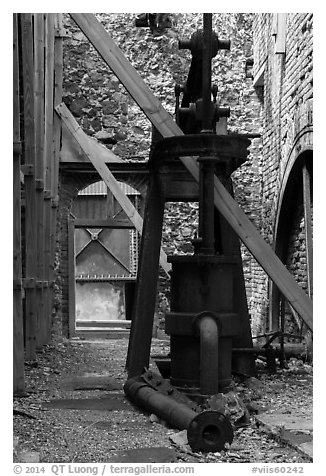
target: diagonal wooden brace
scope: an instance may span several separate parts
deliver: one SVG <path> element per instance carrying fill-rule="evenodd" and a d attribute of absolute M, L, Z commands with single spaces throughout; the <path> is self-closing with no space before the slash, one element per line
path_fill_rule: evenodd
<path fill-rule="evenodd" d="M 312 330 L 313 324 L 313 308 L 312 301 L 300 287 L 270 246 L 264 240 L 260 234 L 222 184 L 215 176 L 214 187 L 214 202 L 215 206 L 228 222 L 251 253 L 305 322 L 309 329 Z M 168 137 L 184 134 L 142 79 L 138 73 L 109 35 L 103 26 L 93 14 L 70 13 L 70 15 L 91 43 L 124 86 L 147 117 L 164 137 Z M 199 182 L 199 168 L 195 158 L 179 158 L 195 179 Z"/>
<path fill-rule="evenodd" d="M 99 157 L 88 138 L 63 102 L 54 108 L 67 128 L 97 171 L 125 212 L 139 233 L 142 234 L 143 220 L 132 203 L 122 190 L 111 172 L 101 157 Z M 167 261 L 166 253 L 161 249 L 160 254 L 160 264 L 168 276 L 171 266 Z"/>

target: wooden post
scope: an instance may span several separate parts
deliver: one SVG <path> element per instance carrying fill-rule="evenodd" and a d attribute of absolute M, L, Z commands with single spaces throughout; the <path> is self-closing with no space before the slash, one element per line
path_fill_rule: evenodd
<path fill-rule="evenodd" d="M 122 190 L 111 172 L 104 162 L 94 153 L 91 144 L 88 140 L 86 135 L 76 121 L 65 105 L 63 103 L 55 108 L 64 123 L 72 135 L 79 144 L 97 171 L 125 212 L 139 233 L 142 233 L 143 220 L 132 203 Z M 166 255 L 161 248 L 160 255 L 160 263 L 165 272 L 168 274 L 171 267 L 167 261 Z"/>
<path fill-rule="evenodd" d="M 311 201 L 310 178 L 310 174 L 308 169 L 306 163 L 304 163 L 302 171 L 303 177 L 303 199 L 304 213 L 305 235 L 306 256 L 307 264 L 308 291 L 309 298 L 311 298 L 313 293 L 313 252 L 312 231 L 311 208 Z"/>
<path fill-rule="evenodd" d="M 44 197 L 45 219 L 44 248 L 44 265 L 45 279 L 48 283 L 44 292 L 44 301 L 45 307 L 44 311 L 45 329 L 45 343 L 49 342 L 51 335 L 52 313 L 52 298 L 53 288 L 50 284 L 53 277 L 53 268 L 51 252 L 52 245 L 50 240 L 54 237 L 53 228 L 54 226 L 51 202 L 53 198 L 51 187 L 53 168 L 53 123 L 54 107 L 53 108 L 54 95 L 54 14 L 48 13 L 46 17 L 45 28 L 45 134 L 44 153 L 45 175 L 45 186 Z"/>
<path fill-rule="evenodd" d="M 20 118 L 19 95 L 19 57 L 17 13 L 13 14 L 13 139 L 14 143 L 13 164 L 13 242 L 13 279 L 14 283 L 13 290 L 13 390 L 15 394 L 24 393 L 25 389 L 24 366 L 24 349 L 23 326 L 23 310 L 22 303 L 23 299 L 22 286 L 22 266 L 21 243 L 21 197 L 20 174 L 21 143 L 20 140 Z"/>
<path fill-rule="evenodd" d="M 74 224 L 74 220 L 71 216 L 68 219 L 68 301 L 69 323 L 69 338 L 74 337 L 76 333 L 75 316 L 76 318 L 75 299 L 75 250 L 74 235 L 75 229 Z"/>
<path fill-rule="evenodd" d="M 54 47 L 54 106 L 59 105 L 62 101 L 63 66 L 63 37 L 62 14 L 55 14 L 54 23 L 55 32 Z M 52 206 L 55 210 L 55 214 L 56 216 L 56 211 L 58 199 L 59 165 L 60 153 L 61 131 L 61 121 L 57 114 L 54 114 L 53 121 L 53 126 L 54 130 L 53 137 L 53 163 L 51 177 L 51 188 L 53 196 L 52 202 Z"/>
<path fill-rule="evenodd" d="M 51 258 L 50 269 L 50 284 L 52 287 L 52 291 L 51 295 L 54 296 L 54 274 L 56 255 L 57 223 L 59 170 L 59 166 L 61 143 L 61 121 L 57 114 L 53 114 L 53 133 L 52 137 L 53 141 L 52 154 L 52 169 L 50 177 L 51 181 L 51 221 L 52 223 L 50 245 L 51 244 L 50 254 Z M 54 99 L 53 97 L 54 106 L 61 103 L 62 99 L 63 65 L 63 39 L 62 14 L 56 12 L 54 19 Z M 51 306 L 51 313 L 52 311 L 52 304 Z"/>
<path fill-rule="evenodd" d="M 44 119 L 44 95 L 45 91 L 44 84 L 44 13 L 38 13 L 34 15 L 34 54 L 35 76 L 34 78 L 35 84 L 34 121 L 35 121 L 35 147 L 36 157 L 35 170 L 36 192 L 36 209 L 37 243 L 37 272 L 36 295 L 37 301 L 36 305 L 37 315 L 37 346 L 41 346 L 46 343 L 46 322 L 45 315 L 46 309 L 44 305 L 45 284 L 44 261 L 44 239 L 45 219 L 44 196 L 44 132 L 45 128 Z"/>
<path fill-rule="evenodd" d="M 157 172 L 151 172 L 145 207 L 143 230 L 138 268 L 136 289 L 127 360 L 128 378 L 139 375 L 143 372 L 144 367 L 148 367 L 149 362 L 153 322 L 157 292 L 157 288 L 159 265 L 159 252 L 161 243 L 164 209 L 165 204 L 164 185 L 161 178 Z"/>
<path fill-rule="evenodd" d="M 37 251 L 36 232 L 36 217 L 35 213 L 36 201 L 35 176 L 35 144 L 34 121 L 34 80 L 33 47 L 32 16 L 28 14 L 21 14 L 22 74 L 24 105 L 24 147 L 23 151 L 24 157 L 24 180 L 26 200 L 25 213 L 25 282 L 25 336 L 26 360 L 36 360 L 36 294 L 35 290 Z"/>
<path fill-rule="evenodd" d="M 277 285 L 280 290 L 297 311 L 311 330 L 313 325 L 313 313 L 312 302 L 306 294 L 298 285 L 295 280 L 271 248 L 260 235 L 258 231 L 226 190 L 217 177 L 214 178 L 214 203 L 216 207 L 228 222 L 265 271 Z M 184 134 L 170 115 L 156 98 L 124 55 L 108 34 L 103 26 L 93 14 L 69 13 L 73 19 L 118 78 L 136 102 L 163 137 L 167 137 Z M 195 158 L 180 158 L 181 161 L 198 183 L 199 181 L 199 169 Z"/>

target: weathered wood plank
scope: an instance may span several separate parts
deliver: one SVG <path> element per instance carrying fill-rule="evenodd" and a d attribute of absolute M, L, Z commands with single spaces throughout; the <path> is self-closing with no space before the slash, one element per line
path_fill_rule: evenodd
<path fill-rule="evenodd" d="M 142 233 L 143 220 L 128 197 L 124 193 L 121 189 L 118 183 L 111 172 L 102 160 L 97 156 L 95 151 L 90 147 L 91 144 L 79 125 L 65 105 L 62 103 L 55 108 L 60 117 L 67 127 L 70 132 L 77 141 L 108 187 L 140 234 Z M 160 264 L 167 274 L 170 269 L 170 265 L 167 261 L 167 257 L 161 248 L 160 257 Z"/>
<path fill-rule="evenodd" d="M 60 163 L 69 162 L 89 162 L 89 160 L 79 145 L 76 141 L 71 135 L 64 124 L 62 126 L 62 143 L 60 157 Z M 105 163 L 116 162 L 124 162 L 121 158 L 108 149 L 103 145 L 97 142 L 97 140 L 89 136 L 86 136 L 88 141 L 90 142 L 90 146 L 101 160 Z"/>
<path fill-rule="evenodd" d="M 141 242 L 136 288 L 127 360 L 128 378 L 140 375 L 145 367 L 148 367 L 149 361 L 155 305 L 157 294 L 157 286 L 159 267 L 158 260 L 162 234 L 163 220 L 165 199 L 164 188 L 164 184 L 160 177 L 151 173 L 147 195 L 144 216 L 143 236 Z"/>
<path fill-rule="evenodd" d="M 74 223 L 75 227 L 98 228 L 103 228 L 126 229 L 132 229 L 135 227 L 130 220 L 114 219 L 113 218 L 107 219 L 96 219 L 80 218 L 76 218 Z"/>
<path fill-rule="evenodd" d="M 14 282 L 13 301 L 13 393 L 23 393 L 25 389 L 24 364 L 24 346 L 23 329 L 22 282 L 21 223 L 21 198 L 20 175 L 20 162 L 21 154 L 14 151 L 13 162 L 13 278 Z M 19 94 L 19 57 L 18 34 L 18 15 L 16 12 L 13 16 L 13 136 L 14 146 L 20 144 L 20 117 Z M 20 146 L 16 148 L 20 151 Z"/>
<path fill-rule="evenodd" d="M 226 190 L 217 177 L 214 179 L 214 203 L 216 207 L 229 223 L 246 246 L 266 272 L 277 285 L 287 299 L 297 311 L 310 329 L 312 329 L 313 317 L 312 301 L 298 285 L 295 280 L 271 248 L 264 240 L 251 222 Z M 182 135 L 182 131 L 147 86 L 135 69 L 126 58 L 123 53 L 108 34 L 102 25 L 93 14 L 70 13 L 71 16 L 107 64 L 112 70 L 130 94 L 152 123 L 165 138 L 176 135 Z M 196 180 L 199 181 L 199 169 L 195 158 L 181 158 L 182 162 Z"/>
<path fill-rule="evenodd" d="M 25 278 L 31 283 L 35 283 L 36 275 L 37 250 L 36 233 L 36 218 L 35 214 L 36 202 L 35 175 L 34 177 L 35 165 L 35 149 L 34 114 L 34 79 L 33 46 L 32 17 L 31 14 L 21 14 L 22 58 L 22 77 L 24 102 L 23 106 L 24 110 L 24 145 L 23 152 L 25 165 L 30 166 L 32 171 L 32 175 L 26 175 L 24 181 L 26 199 L 25 214 L 25 253 L 26 257 L 25 268 Z M 26 360 L 36 360 L 36 303 L 35 288 L 31 286 L 25 289 L 25 322 L 26 320 L 25 332 Z"/>
<path fill-rule="evenodd" d="M 52 159 L 51 184 L 50 188 L 51 192 L 51 223 L 52 221 L 50 244 L 51 244 L 50 253 L 51 261 L 50 274 L 50 284 L 52 287 L 52 295 L 51 312 L 53 303 L 54 289 L 53 285 L 55 276 L 54 276 L 56 244 L 56 232 L 58 209 L 58 194 L 59 172 L 59 166 L 61 142 L 61 121 L 57 114 L 53 113 L 53 132 L 52 136 L 53 140 L 52 153 Z M 54 88 L 53 99 L 54 105 L 61 103 L 62 99 L 63 65 L 63 48 L 62 25 L 62 13 L 54 13 Z"/>
<path fill-rule="evenodd" d="M 53 197 L 51 187 L 52 183 L 53 163 L 53 124 L 54 108 L 53 104 L 54 98 L 54 14 L 47 13 L 45 23 L 45 118 L 45 131 L 44 154 L 45 176 L 44 212 L 45 216 L 44 241 L 44 274 L 45 280 L 49 283 L 53 278 L 54 257 L 51 252 L 54 246 L 53 240 L 55 236 L 55 223 L 53 219 L 53 209 L 51 205 L 51 200 Z M 44 291 L 44 302 L 45 310 L 44 314 L 45 324 L 45 341 L 49 342 L 51 335 L 52 307 L 53 287 L 47 286 Z"/>
<path fill-rule="evenodd" d="M 54 108 L 53 104 L 54 98 L 54 20 L 53 15 L 55 14 L 48 13 L 46 17 L 45 28 L 45 77 L 44 75 L 45 83 L 45 103 L 44 107 L 45 119 L 45 129 L 44 133 L 45 137 L 44 147 L 45 177 L 45 190 L 51 190 L 51 179 L 53 162 L 51 157 L 53 148 L 53 124 Z"/>
<path fill-rule="evenodd" d="M 62 26 L 62 14 L 55 14 L 54 24 L 55 28 L 54 55 L 54 107 L 62 102 L 63 67 L 63 47 Z M 55 200 L 58 193 L 59 167 L 61 140 L 61 119 L 54 113 L 53 122 L 54 131 L 53 138 L 53 168 L 51 176 L 51 190 Z"/>
<path fill-rule="evenodd" d="M 75 323 L 76 319 L 75 298 L 75 255 L 74 232 L 74 221 L 70 216 L 68 219 L 68 297 L 69 331 L 69 338 L 74 337 L 76 333 Z"/>
<path fill-rule="evenodd" d="M 34 106 L 35 138 L 35 147 L 36 157 L 35 168 L 36 190 L 36 225 L 37 257 L 37 283 L 36 292 L 37 332 L 36 336 L 37 340 L 37 347 L 47 343 L 47 339 L 44 300 L 44 284 L 45 280 L 44 257 L 45 210 L 44 205 L 44 180 L 45 176 L 44 157 L 44 134 L 45 130 L 44 111 L 45 89 L 44 74 L 45 70 L 44 47 L 45 24 L 44 13 L 36 13 L 34 16 L 34 91 L 35 95 Z"/>

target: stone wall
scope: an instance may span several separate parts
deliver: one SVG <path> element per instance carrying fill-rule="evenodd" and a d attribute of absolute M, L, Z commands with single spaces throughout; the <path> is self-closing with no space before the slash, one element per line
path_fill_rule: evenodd
<path fill-rule="evenodd" d="M 98 139 L 121 158 L 147 161 L 151 138 L 151 124 L 67 14 L 64 23 L 68 35 L 64 41 L 64 101 L 86 133 Z M 184 83 L 188 74 L 191 58 L 190 51 L 178 50 L 178 39 L 190 37 L 202 24 L 202 14 L 174 14 L 172 27 L 163 31 L 152 32 L 147 28 L 135 28 L 135 14 L 95 14 L 165 108 L 173 115 L 175 106 L 174 87 L 176 83 Z M 213 14 L 213 28 L 221 39 L 231 39 L 231 52 L 221 51 L 213 60 L 212 83 L 218 84 L 220 105 L 230 107 L 232 112 L 227 126 L 231 132 L 250 133 L 261 132 L 261 102 L 254 89 L 247 60 L 252 58 L 252 25 L 254 14 L 223 14 Z M 260 139 L 253 139 L 248 162 L 234 173 L 234 190 L 236 199 L 257 227 L 261 228 L 261 174 L 262 160 Z M 168 254 L 191 252 L 190 240 L 198 223 L 197 203 L 167 203 L 166 208 L 163 235 L 163 247 Z M 261 315 L 258 299 L 264 279 L 261 269 L 247 251 L 243 249 L 245 276 L 249 307 L 253 319 L 260 327 Z M 66 221 L 63 216 L 69 214 L 69 203 L 63 201 L 60 213 L 61 238 L 65 239 L 64 229 Z M 65 245 L 61 244 L 60 259 L 61 279 L 64 280 L 65 267 L 63 250 Z M 162 315 L 168 304 L 162 291 L 161 298 L 163 305 L 159 308 Z M 69 183 L 65 182 L 64 189 L 69 188 Z M 65 301 L 62 314 L 66 314 Z"/>

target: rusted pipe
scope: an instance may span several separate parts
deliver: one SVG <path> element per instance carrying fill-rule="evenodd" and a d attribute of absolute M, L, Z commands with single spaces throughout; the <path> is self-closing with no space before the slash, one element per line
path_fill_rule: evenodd
<path fill-rule="evenodd" d="M 212 49 L 212 13 L 203 13 L 203 49 L 202 72 L 202 95 L 203 103 L 202 132 L 212 132 L 212 124 L 210 111 L 211 109 L 211 71 Z"/>
<path fill-rule="evenodd" d="M 200 390 L 202 395 L 213 395 L 218 393 L 219 380 L 218 377 L 218 369 L 219 361 L 218 357 L 219 347 L 219 333 L 217 317 L 212 312 L 204 311 L 196 316 L 195 321 L 199 333 L 200 341 Z"/>
<path fill-rule="evenodd" d="M 193 451 L 211 452 L 222 451 L 226 442 L 232 443 L 233 439 L 233 432 L 231 424 L 227 417 L 221 413 L 216 411 L 205 411 L 201 413 L 197 413 L 192 410 L 186 405 L 178 402 L 168 396 L 163 394 L 149 386 L 138 377 L 127 380 L 124 386 L 124 391 L 127 397 L 134 403 L 148 411 L 158 416 L 175 428 L 182 430 L 187 428 L 188 443 Z"/>

